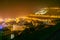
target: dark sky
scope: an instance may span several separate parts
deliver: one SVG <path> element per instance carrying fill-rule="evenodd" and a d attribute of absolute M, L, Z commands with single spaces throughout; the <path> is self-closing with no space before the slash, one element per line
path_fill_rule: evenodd
<path fill-rule="evenodd" d="M 0 17 L 4 17 L 2 18 L 9 17 L 14 17 L 25 16 L 29 14 L 33 13 L 37 10 L 43 7 L 60 7 L 60 1 L 56 0 L 19 0 L 21 1 L 17 0 L 4 0 L 0 1 Z"/>

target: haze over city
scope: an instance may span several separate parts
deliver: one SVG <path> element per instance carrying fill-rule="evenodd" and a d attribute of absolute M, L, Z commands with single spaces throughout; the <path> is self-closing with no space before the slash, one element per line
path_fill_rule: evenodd
<path fill-rule="evenodd" d="M 3 0 L 5 1 L 0 1 L 0 17 L 5 18 L 12 17 L 16 17 L 25 16 L 31 14 L 36 12 L 34 11 L 36 11 L 44 7 L 59 7 L 60 6 L 59 1 L 55 0 L 44 0 L 46 1 L 42 0 L 20 0 L 22 1 L 16 0 Z"/>

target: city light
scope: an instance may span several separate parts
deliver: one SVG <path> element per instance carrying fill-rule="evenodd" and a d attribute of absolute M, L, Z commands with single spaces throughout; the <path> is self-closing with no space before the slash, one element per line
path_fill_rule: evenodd
<path fill-rule="evenodd" d="M 11 34 L 11 39 L 13 39 L 15 37 L 14 34 Z"/>
<path fill-rule="evenodd" d="M 0 22 L 3 22 L 5 20 L 2 18 L 0 18 Z"/>
<path fill-rule="evenodd" d="M 37 11 L 35 14 L 45 14 L 49 11 L 45 8 L 42 9 Z"/>

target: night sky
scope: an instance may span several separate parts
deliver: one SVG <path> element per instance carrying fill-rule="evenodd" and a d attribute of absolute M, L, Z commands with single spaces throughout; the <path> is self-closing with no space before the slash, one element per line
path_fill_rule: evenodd
<path fill-rule="evenodd" d="M 4 18 L 13 17 L 25 16 L 29 14 L 36 12 L 35 11 L 40 9 L 44 7 L 60 7 L 60 1 L 56 0 L 4 0 L 0 1 L 0 17 Z"/>

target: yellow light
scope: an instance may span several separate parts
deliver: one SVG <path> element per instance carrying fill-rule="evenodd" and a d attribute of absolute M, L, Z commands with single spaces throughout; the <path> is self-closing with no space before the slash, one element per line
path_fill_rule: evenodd
<path fill-rule="evenodd" d="M 20 18 L 16 18 L 16 22 L 17 24 L 20 20 Z"/>
<path fill-rule="evenodd" d="M 5 20 L 5 22 L 9 22 L 14 21 L 13 19 L 9 18 Z"/>

